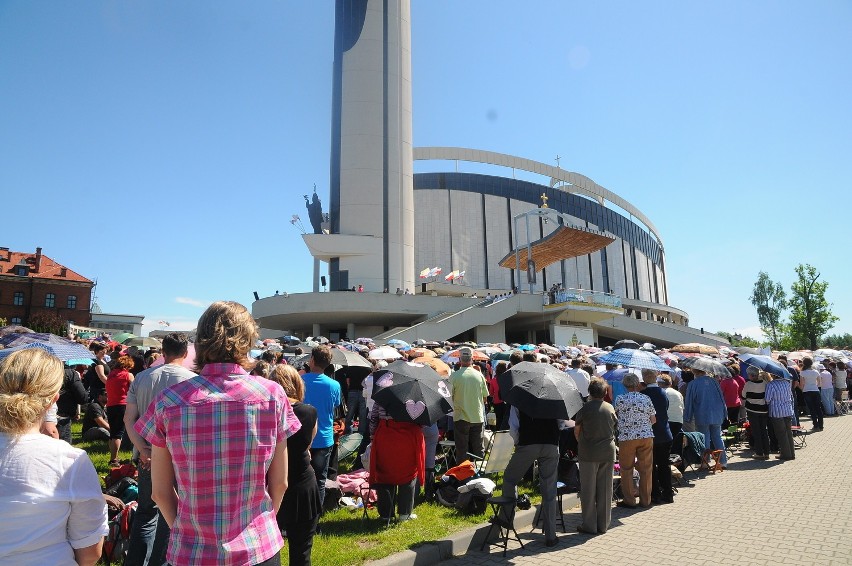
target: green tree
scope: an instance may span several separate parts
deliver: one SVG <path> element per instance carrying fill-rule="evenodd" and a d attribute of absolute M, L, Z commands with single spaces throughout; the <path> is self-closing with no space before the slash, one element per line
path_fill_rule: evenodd
<path fill-rule="evenodd" d="M 37 332 L 51 333 L 61 336 L 66 336 L 67 332 L 67 321 L 56 313 L 51 311 L 42 311 L 32 315 L 27 322 L 28 327 Z"/>
<path fill-rule="evenodd" d="M 781 340 L 783 324 L 781 318 L 782 313 L 787 307 L 786 294 L 781 284 L 772 280 L 766 272 L 761 271 L 755 284 L 750 298 L 751 302 L 756 308 L 759 322 L 763 332 L 769 340 L 772 349 L 778 349 Z"/>
<path fill-rule="evenodd" d="M 725 331 L 717 331 L 716 334 L 725 338 L 729 341 L 732 347 L 744 347 L 759 348 L 764 345 L 757 340 L 749 336 L 743 336 L 736 334 L 732 334 Z"/>
<path fill-rule="evenodd" d="M 852 334 L 848 333 L 841 335 L 839 334 L 829 335 L 822 339 L 821 344 L 821 348 L 842 349 L 848 349 L 852 348 Z"/>
<path fill-rule="evenodd" d="M 819 280 L 820 274 L 813 266 L 806 264 L 799 264 L 796 269 L 798 279 L 791 285 L 791 297 L 789 303 L 791 310 L 788 332 L 791 337 L 798 347 L 807 347 L 812 350 L 818 349 L 819 340 L 834 324 L 839 319 L 831 313 L 831 306 L 825 298 L 828 282 Z"/>

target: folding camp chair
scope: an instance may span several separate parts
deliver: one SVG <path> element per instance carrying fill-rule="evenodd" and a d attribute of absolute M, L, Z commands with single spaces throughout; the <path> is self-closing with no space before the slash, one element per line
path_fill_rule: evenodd
<path fill-rule="evenodd" d="M 492 434 L 491 439 L 487 446 L 483 457 L 479 458 L 471 454 L 468 455 L 473 463 L 477 473 L 481 476 L 487 476 L 496 474 L 504 471 L 508 465 L 514 450 L 514 441 L 508 431 L 497 431 Z"/>
<path fill-rule="evenodd" d="M 847 415 L 849 412 L 849 404 L 848 391 L 844 389 L 841 393 L 840 399 L 835 401 L 835 413 L 838 415 Z"/>
<path fill-rule="evenodd" d="M 807 443 L 807 437 L 808 433 L 802 426 L 791 426 L 793 441 L 794 449 L 800 449 L 806 447 Z"/>

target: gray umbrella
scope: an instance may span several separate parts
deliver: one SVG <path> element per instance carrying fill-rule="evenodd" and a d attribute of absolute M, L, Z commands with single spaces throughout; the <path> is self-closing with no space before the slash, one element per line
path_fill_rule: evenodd
<path fill-rule="evenodd" d="M 702 371 L 707 374 L 719 377 L 726 377 L 730 376 L 730 373 L 726 366 L 717 360 L 709 358 L 697 357 L 689 357 L 680 362 L 681 367 Z"/>
<path fill-rule="evenodd" d="M 537 418 L 551 418 L 568 419 L 579 411 L 583 404 L 582 398 L 576 387 L 575 382 L 565 373 L 548 364 L 529 362 L 521 362 L 503 373 L 498 378 L 501 399 L 528 415 Z"/>
<path fill-rule="evenodd" d="M 369 361 L 359 354 L 338 348 L 331 348 L 332 364 L 343 366 L 357 366 L 369 368 L 372 368 L 372 364 Z"/>
<path fill-rule="evenodd" d="M 613 349 L 623 349 L 627 348 L 632 349 L 640 349 L 640 345 L 634 340 L 625 339 L 617 342 L 613 347 Z"/>

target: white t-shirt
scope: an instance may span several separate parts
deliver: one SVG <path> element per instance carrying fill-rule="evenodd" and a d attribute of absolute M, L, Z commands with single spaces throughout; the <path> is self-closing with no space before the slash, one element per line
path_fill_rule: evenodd
<path fill-rule="evenodd" d="M 847 380 L 846 382 L 847 374 L 847 370 L 836 370 L 834 374 L 834 387 L 837 389 L 847 389 Z"/>
<path fill-rule="evenodd" d="M 683 423 L 684 401 L 682 394 L 676 389 L 669 387 L 663 389 L 669 401 L 669 406 L 667 412 L 668 421 L 679 423 Z"/>
<path fill-rule="evenodd" d="M 824 370 L 820 372 L 820 385 L 819 385 L 821 389 L 826 389 L 833 388 L 834 377 L 832 373 L 828 370 Z"/>
<path fill-rule="evenodd" d="M 48 564 L 58 566 L 76 566 L 73 549 L 87 547 L 97 543 L 107 532 L 107 513 L 97 473 L 87 454 L 61 440 L 37 433 L 18 436 L 0 433 L 0 544 L 0 564 Z"/>
<path fill-rule="evenodd" d="M 579 392 L 582 397 L 588 397 L 589 393 L 590 375 L 585 371 L 578 368 L 570 368 L 565 371 L 574 381 Z"/>
<path fill-rule="evenodd" d="M 810 392 L 819 391 L 819 381 L 820 377 L 819 372 L 813 369 L 807 369 L 800 372 L 801 383 L 803 392 Z"/>

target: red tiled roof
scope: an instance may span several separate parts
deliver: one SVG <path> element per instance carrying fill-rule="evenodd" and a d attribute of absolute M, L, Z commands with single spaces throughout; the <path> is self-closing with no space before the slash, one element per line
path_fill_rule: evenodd
<path fill-rule="evenodd" d="M 29 277 L 47 280 L 66 281 L 71 281 L 87 283 L 93 283 L 93 281 L 60 264 L 51 258 L 43 254 L 41 255 L 38 267 L 36 266 L 37 260 L 37 254 L 24 252 L 6 251 L 0 250 L 0 258 L 9 255 L 9 261 L 0 261 L 0 274 L 5 275 L 16 275 L 16 268 L 18 265 L 25 264 L 29 267 Z M 36 268 L 39 272 L 33 272 Z"/>

